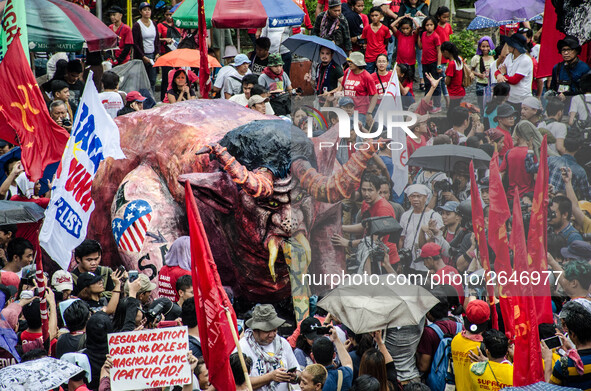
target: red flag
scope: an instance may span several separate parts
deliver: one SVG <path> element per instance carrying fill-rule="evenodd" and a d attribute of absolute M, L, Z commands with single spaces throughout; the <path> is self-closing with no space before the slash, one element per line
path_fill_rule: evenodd
<path fill-rule="evenodd" d="M 532 209 L 530 220 L 527 245 L 528 257 L 527 269 L 531 277 L 540 276 L 539 282 L 532 281 L 533 294 L 535 303 L 538 323 L 553 323 L 552 306 L 550 288 L 546 274 L 548 269 L 547 260 L 547 219 L 549 199 L 548 192 L 549 175 L 547 153 L 547 137 L 544 136 L 540 152 L 540 156 L 538 172 L 535 185 Z"/>
<path fill-rule="evenodd" d="M 6 55 L 0 65 L 0 118 L 16 131 L 16 135 L 11 138 L 21 145 L 21 159 L 24 170 L 32 182 L 42 178 L 44 169 L 47 165 L 60 160 L 68 140 L 69 134 L 50 117 L 44 99 L 30 68 L 19 39 L 14 39 L 8 48 Z M 7 127 L 2 126 L 3 133 L 7 131 Z"/>
<path fill-rule="evenodd" d="M 229 362 L 229 356 L 236 347 L 230 327 L 236 328 L 236 316 L 226 293 L 221 284 L 217 270 L 198 209 L 189 182 L 186 182 L 185 186 L 187 214 L 189 225 L 191 248 L 192 276 L 195 298 L 200 301 L 196 307 L 198 325 L 204 359 L 209 372 L 209 380 L 217 391 L 232 391 L 236 389 Z M 228 321 L 225 308 L 230 311 L 232 318 L 232 325 Z"/>
<path fill-rule="evenodd" d="M 517 278 L 520 283 L 519 289 L 520 295 L 513 298 L 514 309 L 515 341 L 513 383 L 515 387 L 528 385 L 544 380 L 544 373 L 542 363 L 536 311 L 532 287 L 528 281 L 522 280 L 524 276 L 529 278 L 530 274 L 528 267 L 528 256 L 526 247 L 524 226 L 519 198 L 514 198 L 511 242 L 514 254 L 514 265 Z"/>
<path fill-rule="evenodd" d="M 489 185 L 489 243 L 495 254 L 495 270 L 497 277 L 497 285 L 499 288 L 499 299 L 505 327 L 505 331 L 511 338 L 514 336 L 513 317 L 511 298 L 512 293 L 508 281 L 511 276 L 513 271 L 511 266 L 509 248 L 505 223 L 510 217 L 510 212 L 506 195 L 503 187 L 498 164 L 498 154 L 495 152 L 490 162 Z"/>
<path fill-rule="evenodd" d="M 480 194 L 476 182 L 474 171 L 473 161 L 470 161 L 470 186 L 472 218 L 474 232 L 476 237 L 480 259 L 480 262 L 485 271 L 485 275 L 487 278 L 487 293 L 491 307 L 491 316 L 493 328 L 498 330 L 498 316 L 496 310 L 494 289 L 493 285 L 488 283 L 488 278 L 490 275 L 491 269 L 488 248 L 488 244 L 486 238 L 484 214 Z"/>
<path fill-rule="evenodd" d="M 204 4 L 204 0 L 198 0 L 198 27 L 200 55 L 199 82 L 199 86 L 201 97 L 204 99 L 208 99 L 211 87 L 209 66 L 208 61 L 208 51 L 206 39 L 207 31 Z"/>

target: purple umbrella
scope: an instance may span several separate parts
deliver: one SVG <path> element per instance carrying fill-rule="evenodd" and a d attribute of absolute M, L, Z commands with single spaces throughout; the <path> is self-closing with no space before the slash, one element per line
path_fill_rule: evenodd
<path fill-rule="evenodd" d="M 525 21 L 530 19 L 543 12 L 545 4 L 544 0 L 522 0 L 513 2 L 509 2 L 505 0 L 478 0 L 475 4 L 477 16 L 481 16 L 492 19 L 496 21 L 505 21 L 509 20 L 516 21 Z"/>

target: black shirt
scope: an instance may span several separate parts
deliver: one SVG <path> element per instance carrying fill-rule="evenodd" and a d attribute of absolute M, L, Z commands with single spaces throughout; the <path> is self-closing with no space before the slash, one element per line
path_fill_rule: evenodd
<path fill-rule="evenodd" d="M 71 106 L 73 110 L 78 107 L 81 96 L 84 89 L 84 84 L 81 80 L 77 80 L 72 84 L 68 83 L 68 85 L 70 93 L 70 97 L 69 101 Z"/>
<path fill-rule="evenodd" d="M 263 72 L 263 70 L 267 67 L 269 59 L 269 57 L 263 60 L 257 56 L 256 57 L 256 52 L 253 51 L 248 54 L 248 56 L 251 61 L 251 63 L 249 67 L 252 73 L 258 76 L 260 76 Z"/>
<path fill-rule="evenodd" d="M 78 352 L 84 348 L 83 344 L 81 343 L 81 339 L 85 337 L 84 333 L 74 335 L 69 333 L 60 336 L 56 344 L 56 358 L 60 359 L 63 355 L 67 353 Z"/>

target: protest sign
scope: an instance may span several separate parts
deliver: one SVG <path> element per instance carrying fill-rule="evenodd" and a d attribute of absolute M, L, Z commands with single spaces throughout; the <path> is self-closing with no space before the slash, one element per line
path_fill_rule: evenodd
<path fill-rule="evenodd" d="M 108 342 L 109 346 L 109 353 L 113 359 L 113 366 L 110 372 L 111 378 L 111 386 L 113 390 L 131 390 L 189 384 L 191 380 L 191 371 L 187 360 L 188 346 L 188 331 L 187 327 L 168 328 L 117 333 L 109 334 Z"/>

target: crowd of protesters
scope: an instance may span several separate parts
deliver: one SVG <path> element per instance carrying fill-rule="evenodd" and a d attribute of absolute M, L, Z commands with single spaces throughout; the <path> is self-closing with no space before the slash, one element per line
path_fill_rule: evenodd
<path fill-rule="evenodd" d="M 365 1 L 319 0 L 315 15 L 307 15 L 305 26 L 311 34 L 334 41 L 348 56 L 344 66 L 335 61 L 332 49 L 324 48 L 303 81 L 313 88 L 318 105 L 342 107 L 348 114 L 357 111 L 362 131 L 374 129 L 374 115 L 393 73 L 397 73 L 404 108 L 417 113 L 417 121 L 411 129 L 418 138 L 407 138 L 408 154 L 426 146 L 452 144 L 477 148 L 498 159 L 508 200 L 519 198 L 526 220 L 531 212 L 543 136 L 547 136 L 550 203 L 548 214 L 548 267 L 563 273 L 551 290 L 555 323 L 538 325 L 541 341 L 559 335 L 559 345 L 551 348 L 540 341 L 546 382 L 591 391 L 591 264 L 591 189 L 588 182 L 591 93 L 591 68 L 578 57 L 582 45 L 570 35 L 559 41 L 556 49 L 564 60 L 554 66 L 550 78 L 537 78 L 540 30 L 526 22 L 502 26 L 499 43 L 486 35 L 477 40 L 475 57 L 464 59 L 453 41 L 450 9 L 444 6 L 432 10 L 423 0 Z M 452 377 L 458 390 L 499 389 L 513 384 L 513 342 L 506 337 L 502 318 L 498 330 L 492 328 L 491 310 L 484 286 L 456 283 L 431 290 L 439 301 L 418 324 L 357 335 L 337 318 L 317 308 L 310 317 L 290 328 L 270 304 L 257 305 L 247 314 L 238 314 L 247 321 L 240 341 L 254 390 L 285 390 L 299 386 L 303 391 L 444 390 L 449 379 L 438 379 L 435 372 L 447 374 L 449 362 L 453 368 Z M 188 327 L 192 384 L 170 389 L 212 390 L 202 356 L 190 270 L 189 238 L 177 238 L 154 282 L 144 274 L 101 266 L 101 244 L 88 238 L 74 251 L 73 269 L 46 275 L 49 334 L 44 336 L 33 258 L 41 254 L 35 226 L 0 225 L 0 330 L 0 368 L 46 356 L 82 355 L 84 375 L 71 378 L 68 390 L 110 390 L 111 357 L 107 353 L 107 334 L 156 327 L 164 320 Z M 392 192 L 393 156 L 382 151 L 369 161 L 357 192 L 344 209 L 342 232 L 331 237 L 331 244 L 346 254 L 348 273 L 414 273 L 429 277 L 459 274 L 482 274 L 483 269 L 472 223 L 469 165 L 460 161 L 448 172 L 410 167 L 408 183 L 402 195 Z M 116 5 L 108 10 L 112 30 L 119 36 L 119 49 L 102 55 L 115 67 L 136 58 L 142 61 L 152 90 L 123 92 L 116 71 L 103 72 L 97 84 L 104 107 L 113 118 L 150 107 L 158 101 L 171 104 L 202 97 L 194 69 L 162 68 L 159 100 L 154 95 L 159 73 L 153 61 L 178 47 L 197 48 L 196 31 L 176 29 L 168 7 L 161 23 L 152 20 L 152 5 L 143 1 L 138 8 L 141 18 L 130 27 L 121 22 L 125 11 Z M 290 79 L 292 56 L 282 43 L 301 27 L 249 29 L 255 50 L 240 54 L 233 45 L 214 45 L 211 53 L 227 64 L 212 75 L 212 98 L 225 99 L 268 115 L 278 115 L 305 131 L 309 114 L 304 107 L 292 106 L 292 96 L 303 93 Z M 61 52 L 47 57 L 48 81 L 42 85 L 51 117 L 70 132 L 84 86 L 82 62 Z M 0 197 L 9 200 L 27 200 L 47 208 L 50 194 L 40 194 L 40 183 L 28 182 L 18 157 L 4 163 L 5 179 L 0 187 Z M 364 240 L 362 220 L 381 216 L 394 217 L 403 229 L 398 242 Z M 475 172 L 487 226 L 490 205 L 488 169 Z M 229 358 L 237 390 L 248 389 L 239 358 L 236 352 Z M 475 87 L 476 105 L 466 101 L 466 90 Z M 345 163 L 350 156 L 346 149 L 337 151 L 338 162 Z M 452 354 L 445 360 L 434 360 L 447 346 Z M 228 31 L 211 31 L 212 39 L 225 38 Z M 1 153 L 8 153 L 13 146 L 0 140 Z M 354 133 L 340 143 L 356 143 Z M 339 118 L 328 116 L 334 126 Z M 496 255 L 490 250 L 492 268 Z"/>

